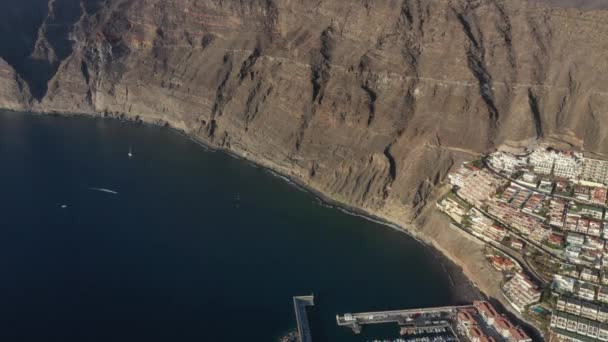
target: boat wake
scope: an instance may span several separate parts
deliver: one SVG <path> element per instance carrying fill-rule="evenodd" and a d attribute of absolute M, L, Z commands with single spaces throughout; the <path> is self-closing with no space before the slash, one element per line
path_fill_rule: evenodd
<path fill-rule="evenodd" d="M 118 195 L 118 192 L 108 189 L 102 188 L 90 187 L 89 190 L 102 192 L 111 194 Z"/>

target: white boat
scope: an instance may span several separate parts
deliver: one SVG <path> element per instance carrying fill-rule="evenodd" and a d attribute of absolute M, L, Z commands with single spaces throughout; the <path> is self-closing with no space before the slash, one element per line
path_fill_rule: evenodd
<path fill-rule="evenodd" d="M 133 155 L 131 147 L 129 147 L 128 157 L 131 158 L 133 157 Z"/>

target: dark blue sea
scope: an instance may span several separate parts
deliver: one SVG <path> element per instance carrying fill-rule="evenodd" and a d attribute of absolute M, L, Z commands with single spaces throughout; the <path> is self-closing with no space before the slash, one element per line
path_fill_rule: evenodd
<path fill-rule="evenodd" d="M 220 152 L 213 152 L 169 129 L 104 119 L 46 116 L 0 112 L 0 341 L 120 342 L 147 341 L 277 341 L 280 336 L 296 327 L 291 296 L 315 293 L 317 305 L 309 311 L 315 341 L 366 341 L 376 338 L 398 337 L 397 326 L 364 328 L 364 334 L 356 336 L 349 330 L 336 326 L 335 315 L 351 312 L 444 305 L 459 301 L 451 288 L 449 276 L 434 252 L 403 233 L 321 204 L 316 198 L 263 169 Z M 134 158 L 127 156 L 130 147 Z"/>

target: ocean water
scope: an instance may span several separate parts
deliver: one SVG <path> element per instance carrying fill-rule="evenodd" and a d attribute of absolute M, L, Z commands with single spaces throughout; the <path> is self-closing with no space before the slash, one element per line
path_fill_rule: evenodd
<path fill-rule="evenodd" d="M 335 315 L 353 312 L 452 304 L 457 300 L 444 267 L 429 249 L 403 233 L 323 205 L 313 197 L 265 170 L 220 152 L 213 152 L 168 129 L 109 120 L 75 117 L 39 116 L 1 112 L 0 117 L 0 341 L 274 341 L 296 326 L 291 296 L 314 293 L 317 305 L 309 311 L 314 341 L 362 341 L 399 336 L 397 326 L 365 327 L 361 336 L 336 326 Z M 106 188 L 117 194 L 91 189 Z M 134 155 L 130 160 L 127 155 L 130 146 Z"/>

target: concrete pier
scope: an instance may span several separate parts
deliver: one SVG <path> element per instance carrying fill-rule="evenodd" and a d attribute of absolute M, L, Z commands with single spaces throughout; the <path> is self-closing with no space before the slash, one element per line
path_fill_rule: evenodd
<path fill-rule="evenodd" d="M 356 333 L 360 333 L 362 325 L 368 324 L 397 323 L 403 325 L 414 323 L 421 316 L 426 316 L 424 320 L 433 321 L 442 324 L 446 321 L 448 317 L 454 315 L 458 309 L 473 308 L 472 304 L 465 306 L 451 306 L 432 308 L 413 309 L 389 311 L 369 312 L 358 313 L 352 314 L 348 313 L 341 316 L 337 315 L 336 318 L 338 326 L 345 326 L 349 327 Z"/>
<path fill-rule="evenodd" d="M 314 295 L 310 295 L 308 296 L 297 296 L 293 297 L 294 307 L 296 318 L 297 323 L 298 333 L 300 337 L 300 342 L 312 342 L 312 339 L 308 319 L 306 309 L 306 307 L 310 306 L 314 306 Z"/>

